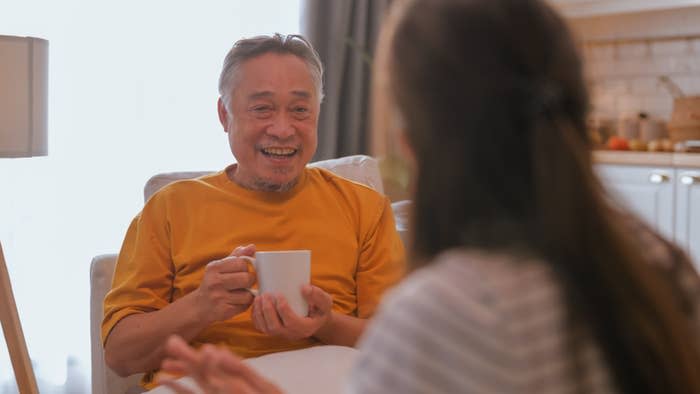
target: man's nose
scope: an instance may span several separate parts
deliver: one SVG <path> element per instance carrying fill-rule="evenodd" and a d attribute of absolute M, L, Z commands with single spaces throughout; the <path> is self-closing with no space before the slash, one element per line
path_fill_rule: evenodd
<path fill-rule="evenodd" d="M 277 115 L 274 119 L 272 124 L 267 128 L 267 133 L 271 135 L 279 138 L 284 139 L 293 135 L 295 131 L 291 119 L 286 113 L 282 113 Z"/>

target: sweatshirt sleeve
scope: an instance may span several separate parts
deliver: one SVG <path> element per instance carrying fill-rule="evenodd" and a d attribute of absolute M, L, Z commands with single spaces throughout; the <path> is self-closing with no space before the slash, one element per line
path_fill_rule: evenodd
<path fill-rule="evenodd" d="M 170 250 L 169 222 L 164 195 L 151 198 L 141 213 L 134 218 L 128 229 L 118 257 L 111 289 L 107 294 L 104 301 L 104 315 L 102 325 L 102 340 L 104 345 L 108 336 L 116 324 L 125 317 L 132 314 L 156 311 L 168 305 L 171 300 L 174 271 Z"/>
<path fill-rule="evenodd" d="M 358 317 L 363 318 L 371 317 L 379 303 L 384 292 L 398 282 L 403 276 L 405 272 L 405 253 L 403 244 L 396 230 L 393 215 L 388 198 L 384 197 L 380 203 L 379 209 L 375 211 L 375 217 L 370 223 L 372 224 L 362 243 L 359 255 L 358 270 L 356 275 L 358 310 Z"/>

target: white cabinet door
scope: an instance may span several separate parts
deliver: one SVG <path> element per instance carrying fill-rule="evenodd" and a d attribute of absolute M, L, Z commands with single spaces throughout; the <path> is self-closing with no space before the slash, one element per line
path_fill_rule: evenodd
<path fill-rule="evenodd" d="M 674 240 L 674 168 L 659 168 L 618 165 L 602 164 L 596 166 L 597 172 L 606 188 L 613 198 L 639 216 L 660 233 L 670 240 Z"/>
<path fill-rule="evenodd" d="M 700 170 L 696 169 L 676 169 L 676 227 L 675 232 L 676 238 L 676 242 L 688 252 L 698 268 L 700 268 Z"/>

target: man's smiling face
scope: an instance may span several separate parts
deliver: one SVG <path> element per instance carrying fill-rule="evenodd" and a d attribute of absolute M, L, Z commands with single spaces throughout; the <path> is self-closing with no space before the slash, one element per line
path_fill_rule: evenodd
<path fill-rule="evenodd" d="M 287 54 L 267 53 L 243 62 L 232 85 L 231 101 L 227 110 L 219 103 L 220 119 L 228 136 L 231 150 L 238 163 L 233 178 L 235 182 L 247 188 L 258 190 L 277 191 L 286 190 L 293 186 L 315 152 L 317 144 L 317 128 L 320 99 L 307 64 L 300 58 Z"/>

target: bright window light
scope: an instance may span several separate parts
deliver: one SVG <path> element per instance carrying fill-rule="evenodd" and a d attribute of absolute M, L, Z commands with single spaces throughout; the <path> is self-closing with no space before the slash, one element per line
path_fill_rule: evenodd
<path fill-rule="evenodd" d="M 145 1 L 18 0 L 4 2 L 0 14 L 0 34 L 38 36 L 50 42 L 49 157 L 0 160 L 0 234 L 24 330 L 42 393 L 62 393 L 78 389 L 65 387 L 67 361 L 77 366 L 85 393 L 90 392 L 89 263 L 95 255 L 118 252 L 128 224 L 143 205 L 142 189 L 147 179 L 158 172 L 188 170 L 220 170 L 234 161 L 216 114 L 217 82 L 223 59 L 235 40 L 260 34 L 299 32 L 300 0 L 267 0 Z M 0 393 L 13 393 L 12 370 L 4 340 L 0 337 Z"/>

